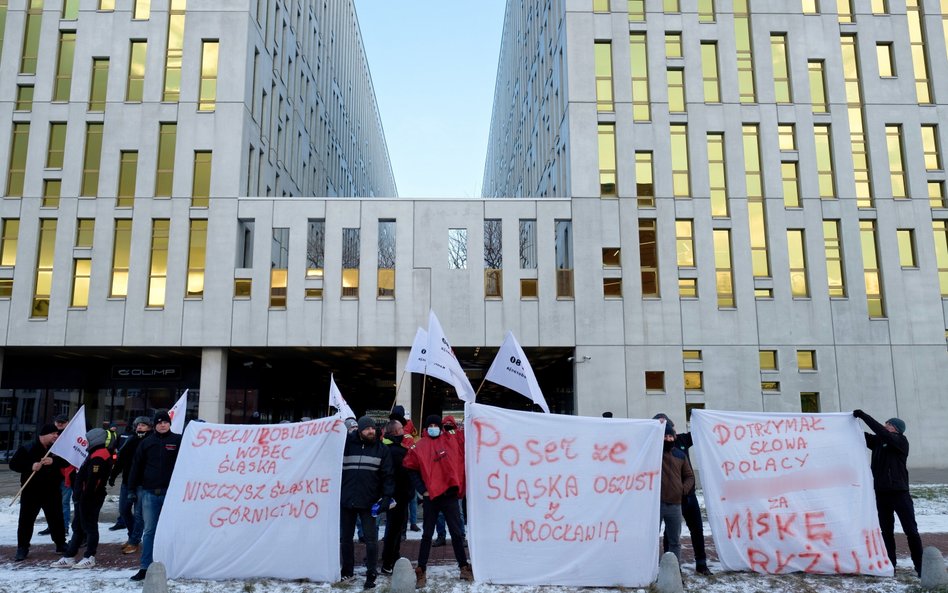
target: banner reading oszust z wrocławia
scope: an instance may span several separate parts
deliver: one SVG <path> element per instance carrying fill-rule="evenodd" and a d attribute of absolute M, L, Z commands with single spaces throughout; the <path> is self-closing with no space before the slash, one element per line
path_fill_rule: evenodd
<path fill-rule="evenodd" d="M 468 530 L 468 541 L 476 580 L 502 584 L 596 586 L 647 586 L 657 576 L 660 480 L 663 428 L 657 421 L 591 418 L 512 411 L 479 404 L 465 405 Z"/>
<path fill-rule="evenodd" d="M 174 473 L 164 501 L 156 533 L 154 559 L 165 563 L 170 578 L 224 579 L 266 577 L 290 579 L 305 578 L 315 581 L 337 581 L 340 575 L 338 537 L 326 535 L 339 533 L 341 465 L 346 430 L 340 415 L 302 423 L 269 425 L 228 425 L 190 422 L 185 430 Z"/>
<path fill-rule="evenodd" d="M 697 410 L 692 413 L 692 432 L 710 525 L 719 559 L 726 569 L 774 574 L 801 571 L 828 574 L 850 573 L 889 576 L 893 574 L 879 530 L 872 479 L 863 435 L 852 414 L 745 413 Z"/>

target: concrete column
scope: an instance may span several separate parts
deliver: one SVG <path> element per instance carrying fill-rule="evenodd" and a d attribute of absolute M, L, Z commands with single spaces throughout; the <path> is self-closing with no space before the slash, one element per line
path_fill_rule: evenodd
<path fill-rule="evenodd" d="M 396 356 L 396 380 L 398 382 L 398 391 L 396 397 L 396 403 L 400 405 L 404 406 L 409 416 L 411 409 L 412 374 L 404 371 L 410 355 L 410 348 L 398 348 Z"/>
<path fill-rule="evenodd" d="M 198 412 L 199 417 L 210 423 L 224 423 L 227 380 L 228 349 L 224 348 L 202 348 L 199 407 Z"/>

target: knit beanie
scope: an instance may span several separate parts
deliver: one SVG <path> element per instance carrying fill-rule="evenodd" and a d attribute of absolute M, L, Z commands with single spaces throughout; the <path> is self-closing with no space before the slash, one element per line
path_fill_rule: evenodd
<path fill-rule="evenodd" d="M 86 434 L 87 446 L 87 450 L 91 451 L 93 449 L 100 446 L 106 445 L 109 432 L 101 428 L 95 428 L 90 430 Z"/>
<path fill-rule="evenodd" d="M 441 417 L 433 414 L 434 415 L 429 415 L 426 419 L 425 427 L 430 427 L 431 425 L 435 425 L 441 428 L 443 427 Z"/>
<path fill-rule="evenodd" d="M 359 418 L 358 423 L 358 430 L 361 432 L 367 428 L 376 426 L 374 419 L 366 415 Z"/>
<path fill-rule="evenodd" d="M 54 424 L 50 423 L 42 426 L 39 432 L 39 436 L 44 436 L 49 434 L 58 433 L 60 432 Z"/>
<path fill-rule="evenodd" d="M 902 419 L 895 417 L 888 419 L 887 423 L 895 427 L 900 434 L 904 434 L 906 429 L 906 424 Z"/>

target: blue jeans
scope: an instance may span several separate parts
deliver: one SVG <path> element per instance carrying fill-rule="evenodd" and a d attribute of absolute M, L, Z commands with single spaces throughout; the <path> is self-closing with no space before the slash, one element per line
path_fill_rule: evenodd
<path fill-rule="evenodd" d="M 72 500 L 72 488 L 65 486 L 65 482 L 60 483 L 62 500 L 62 505 L 64 524 L 66 525 L 67 529 L 70 524 Z"/>
<path fill-rule="evenodd" d="M 163 504 L 165 496 L 165 491 L 161 490 L 162 494 L 155 494 L 154 490 L 150 490 L 139 489 L 139 497 L 144 523 L 144 528 L 142 540 L 142 549 L 140 563 L 140 569 L 147 569 L 153 561 L 153 556 L 154 538 L 159 517 Z"/>
<path fill-rule="evenodd" d="M 141 501 L 140 497 L 136 499 L 135 504 L 128 501 L 128 487 L 124 482 L 121 486 L 119 504 L 120 515 L 125 524 L 128 533 L 127 542 L 132 545 L 138 545 L 141 541 L 144 527 L 142 514 Z"/>

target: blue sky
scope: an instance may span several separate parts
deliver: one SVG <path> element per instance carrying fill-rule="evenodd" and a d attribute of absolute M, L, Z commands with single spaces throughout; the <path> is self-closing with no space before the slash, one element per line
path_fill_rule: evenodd
<path fill-rule="evenodd" d="M 479 197 L 489 128 L 505 0 L 355 0 L 356 7 L 399 194 L 403 197 Z"/>

